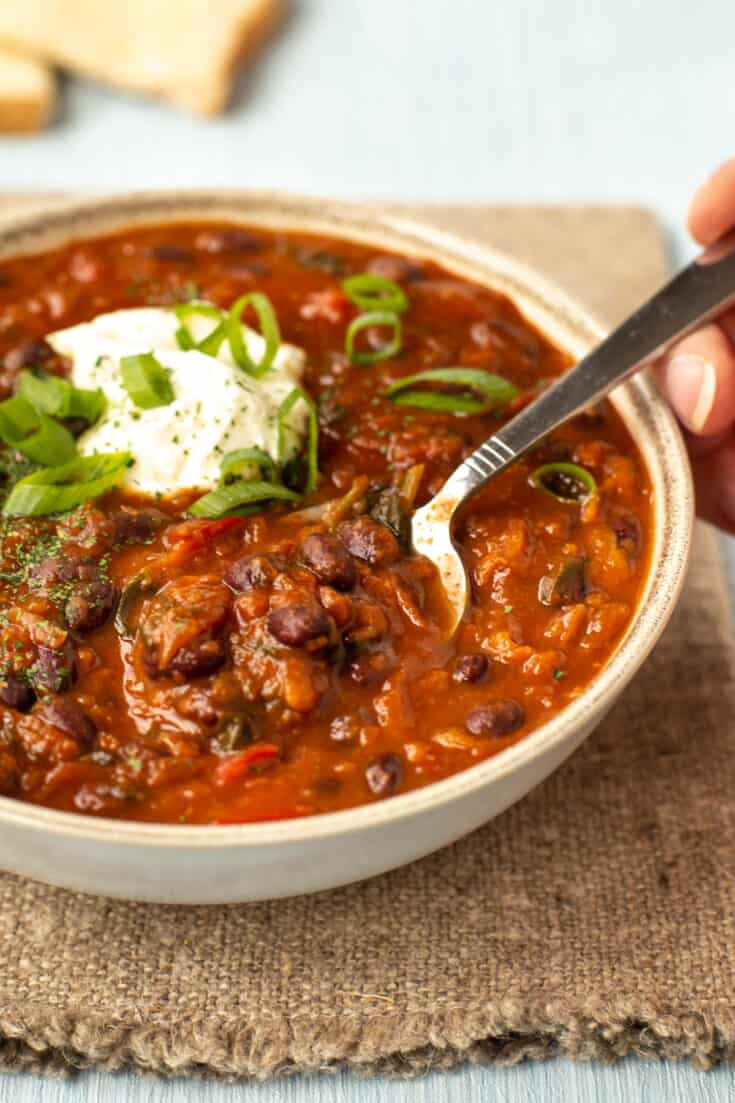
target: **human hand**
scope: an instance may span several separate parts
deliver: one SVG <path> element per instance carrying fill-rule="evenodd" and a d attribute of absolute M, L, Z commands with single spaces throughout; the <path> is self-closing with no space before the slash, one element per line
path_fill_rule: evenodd
<path fill-rule="evenodd" d="M 735 535 L 735 309 L 683 339 L 668 354 L 658 369 L 660 386 L 683 426 L 693 468 L 698 515 Z M 696 192 L 689 207 L 688 224 L 693 237 L 704 246 L 709 245 L 735 226 L 735 158 L 720 166 Z"/>

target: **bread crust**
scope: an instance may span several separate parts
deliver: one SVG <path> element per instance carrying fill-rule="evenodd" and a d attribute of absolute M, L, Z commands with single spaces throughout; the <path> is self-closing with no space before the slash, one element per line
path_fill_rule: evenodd
<path fill-rule="evenodd" d="M 0 5 L 0 46 L 5 43 L 27 54 L 107 84 L 158 97 L 197 114 L 212 115 L 225 110 L 237 68 L 251 56 L 274 29 L 283 14 L 283 0 L 124 0 L 100 6 L 99 0 L 37 0 L 23 0 L 21 4 Z"/>
<path fill-rule="evenodd" d="M 0 49 L 0 133 L 30 133 L 42 129 L 52 118 L 56 103 L 56 86 L 53 74 L 46 65 L 36 60 L 25 58 L 5 49 Z"/>

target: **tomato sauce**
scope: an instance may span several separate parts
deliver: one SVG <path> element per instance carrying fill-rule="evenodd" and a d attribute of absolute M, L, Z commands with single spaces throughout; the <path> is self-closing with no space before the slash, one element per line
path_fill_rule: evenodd
<path fill-rule="evenodd" d="M 111 310 L 203 298 L 225 309 L 240 295 L 257 288 L 273 303 L 283 338 L 307 351 L 305 388 L 318 404 L 320 486 L 293 506 L 275 505 L 248 516 L 201 521 L 186 514 L 197 493 L 185 489 L 173 499 L 146 500 L 119 489 L 57 517 L 4 518 L 0 554 L 0 792 L 24 801 L 86 814 L 172 823 L 240 823 L 295 817 L 352 807 L 403 793 L 466 769 L 516 742 L 576 698 L 607 662 L 634 615 L 646 574 L 651 536 L 651 486 L 638 451 L 617 414 L 606 404 L 568 423 L 471 501 L 458 536 L 474 589 L 471 606 L 454 639 L 446 639 L 441 591 L 433 564 L 411 553 L 406 538 L 411 509 L 429 499 L 461 460 L 570 363 L 505 297 L 457 278 L 431 262 L 389 255 L 363 244 L 209 223 L 147 227 L 0 264 L 0 398 L 11 394 L 22 369 L 69 370 L 44 342 L 45 334 Z M 399 405 L 383 394 L 391 383 L 416 372 L 446 366 L 480 369 L 510 380 L 518 393 L 499 411 L 472 413 Z M 345 330 L 360 311 L 341 288 L 346 276 L 368 272 L 393 280 L 407 296 L 399 352 L 372 364 L 354 364 L 345 353 Z M 544 464 L 581 466 L 594 480 L 596 493 L 565 501 L 559 474 L 543 489 L 530 478 Z M 5 492 L 23 472 L 23 458 L 6 447 L 0 456 Z M 379 327 L 364 329 L 359 348 L 380 351 L 385 338 Z"/>

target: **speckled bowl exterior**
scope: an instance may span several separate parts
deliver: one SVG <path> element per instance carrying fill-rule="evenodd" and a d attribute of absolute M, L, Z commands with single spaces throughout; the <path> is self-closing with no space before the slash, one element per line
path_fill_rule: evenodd
<path fill-rule="evenodd" d="M 0 796 L 0 868 L 73 890 L 143 901 L 204 904 L 261 900 L 329 889 L 395 868 L 445 846 L 496 816 L 548 776 L 579 745 L 612 706 L 651 651 L 672 613 L 685 578 L 693 515 L 693 491 L 686 453 L 676 422 L 650 382 L 641 375 L 615 392 L 613 401 L 634 436 L 650 472 L 654 491 L 655 528 L 649 575 L 636 616 L 609 663 L 578 699 L 519 743 L 481 764 L 425 788 L 357 809 L 273 823 L 230 826 L 156 825 L 94 818 L 44 809 Z M 271 228 L 325 233 L 436 260 L 454 273 L 508 294 L 532 322 L 577 359 L 602 338 L 604 330 L 561 290 L 504 255 L 406 218 L 336 201 L 265 193 L 214 191 L 149 193 L 56 206 L 48 213 L 17 220 L 0 233 L 0 258 L 39 251 L 135 225 L 192 220 L 223 219 Z"/>

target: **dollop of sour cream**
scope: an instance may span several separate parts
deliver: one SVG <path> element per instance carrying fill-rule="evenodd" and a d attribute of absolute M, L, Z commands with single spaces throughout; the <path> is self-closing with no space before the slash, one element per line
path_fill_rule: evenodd
<path fill-rule="evenodd" d="M 52 333 L 46 338 L 55 351 L 71 360 L 71 383 L 80 388 L 102 389 L 108 403 L 100 420 L 81 435 L 77 443 L 81 455 L 129 450 L 135 461 L 126 474 L 125 484 L 131 489 L 154 496 L 168 495 L 185 488 L 209 490 L 219 484 L 221 460 L 228 452 L 257 445 L 277 460 L 278 445 L 277 409 L 302 378 L 306 358 L 303 349 L 282 343 L 269 371 L 256 380 L 234 362 L 227 342 L 223 342 L 216 356 L 180 348 L 175 335 L 180 323 L 172 309 L 135 308 L 98 315 L 94 320 Z M 169 371 L 175 399 L 169 404 L 148 409 L 137 408 L 121 383 L 120 358 L 150 352 Z M 287 456 L 297 450 L 306 432 L 308 413 L 304 402 L 297 402 L 283 422 Z M 256 364 L 263 356 L 265 343 L 259 334 L 243 325 L 242 332 L 250 356 Z M 213 319 L 195 315 L 186 321 L 194 341 L 199 342 L 212 330 Z"/>

